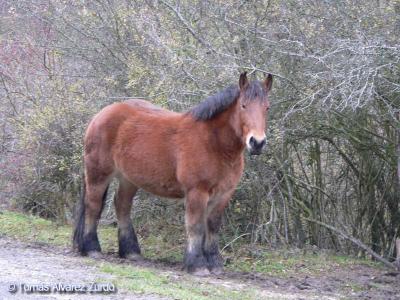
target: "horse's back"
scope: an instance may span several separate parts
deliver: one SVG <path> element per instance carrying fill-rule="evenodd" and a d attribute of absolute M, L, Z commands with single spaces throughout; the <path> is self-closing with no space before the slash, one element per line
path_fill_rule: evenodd
<path fill-rule="evenodd" d="M 165 116 L 169 117 L 178 116 L 181 114 L 168 110 L 164 109 L 159 106 L 155 105 L 152 103 L 148 101 L 140 99 L 130 99 L 121 103 L 121 104 L 125 104 L 135 109 L 140 110 L 141 110 L 150 114 L 153 114 L 157 116 Z"/>
<path fill-rule="evenodd" d="M 141 135 L 156 135 L 165 129 L 170 131 L 176 128 L 182 114 L 166 110 L 147 101 L 139 99 L 132 99 L 125 101 L 112 104 L 105 107 L 97 114 L 92 119 L 86 131 L 85 140 L 85 153 L 90 152 L 94 146 L 98 147 L 102 146 L 107 148 L 112 147 L 119 143 L 126 143 L 132 139 L 132 135 L 138 136 Z"/>
<path fill-rule="evenodd" d="M 133 122 L 140 119 L 157 119 L 161 121 L 170 118 L 177 118 L 181 114 L 167 110 L 153 104 L 151 102 L 139 99 L 131 99 L 123 102 L 114 103 L 105 107 L 97 114 L 93 118 L 89 124 L 86 133 L 86 138 L 91 135 L 95 135 L 100 131 L 104 133 L 108 132 L 112 134 L 116 134 L 123 123 L 127 121 Z"/>

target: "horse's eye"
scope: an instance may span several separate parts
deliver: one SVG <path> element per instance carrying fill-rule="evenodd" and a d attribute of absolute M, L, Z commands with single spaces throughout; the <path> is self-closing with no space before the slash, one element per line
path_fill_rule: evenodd
<path fill-rule="evenodd" d="M 246 109 L 246 105 L 244 104 L 243 103 L 241 107 L 243 108 L 241 109 Z"/>

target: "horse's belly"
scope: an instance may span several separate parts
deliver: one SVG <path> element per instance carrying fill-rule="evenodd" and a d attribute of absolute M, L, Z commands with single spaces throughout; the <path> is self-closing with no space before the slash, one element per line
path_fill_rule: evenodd
<path fill-rule="evenodd" d="M 123 176 L 139 188 L 156 195 L 169 198 L 184 198 L 184 192 L 182 187 L 177 180 L 174 173 L 169 170 L 169 172 L 165 169 L 152 169 L 149 162 L 146 168 L 138 168 L 134 166 L 128 170 L 123 171 Z"/>
<path fill-rule="evenodd" d="M 142 188 L 148 192 L 162 197 L 173 198 L 182 198 L 184 197 L 184 193 L 180 186 L 173 184 L 167 183 L 151 184 L 147 183 L 140 187 Z"/>
<path fill-rule="evenodd" d="M 185 195 L 182 188 L 178 182 L 174 180 L 164 180 L 152 177 L 148 177 L 144 179 L 138 178 L 129 178 L 131 182 L 135 184 L 138 187 L 143 189 L 148 192 L 158 196 L 170 198 L 183 198 Z"/>

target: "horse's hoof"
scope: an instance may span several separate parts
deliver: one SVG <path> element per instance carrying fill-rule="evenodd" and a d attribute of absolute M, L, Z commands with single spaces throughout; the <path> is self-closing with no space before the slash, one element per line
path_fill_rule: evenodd
<path fill-rule="evenodd" d="M 199 268 L 195 270 L 192 272 L 191 273 L 192 275 L 201 277 L 208 276 L 210 275 L 210 271 L 206 268 L 205 267 L 203 268 Z"/>
<path fill-rule="evenodd" d="M 124 258 L 130 261 L 143 261 L 143 257 L 139 254 L 135 253 L 129 253 L 131 254 L 127 254 Z"/>
<path fill-rule="evenodd" d="M 94 259 L 99 259 L 103 257 L 103 254 L 101 252 L 97 251 L 91 251 L 87 253 L 87 256 Z"/>
<path fill-rule="evenodd" d="M 219 275 L 223 274 L 223 268 L 221 267 L 218 267 L 210 269 L 211 274 L 215 275 Z"/>

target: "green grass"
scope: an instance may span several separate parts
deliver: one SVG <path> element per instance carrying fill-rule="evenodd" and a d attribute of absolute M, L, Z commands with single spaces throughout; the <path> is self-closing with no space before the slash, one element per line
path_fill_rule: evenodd
<path fill-rule="evenodd" d="M 99 263 L 88 258 L 85 263 L 97 266 L 102 272 L 114 275 L 116 286 L 138 293 L 149 294 L 155 294 L 176 299 L 259 299 L 261 294 L 255 289 L 229 287 L 208 283 L 204 280 L 180 273 L 176 275 L 167 274 L 167 272 L 148 268 L 108 263 Z M 366 265 L 379 268 L 380 264 L 371 261 L 344 256 L 321 253 L 307 253 L 299 250 L 285 249 L 272 251 L 259 246 L 242 244 L 235 246 L 235 251 L 223 253 L 228 260 L 225 269 L 232 271 L 255 272 L 277 277 L 283 277 L 303 275 L 317 276 L 324 273 L 333 272 L 338 268 L 344 269 L 354 265 Z M 26 215 L 17 212 L 3 211 L 0 215 L 0 234 L 28 242 L 37 242 L 66 247 L 71 247 L 72 225 L 58 225 L 53 222 L 38 217 Z M 154 228 L 152 234 L 141 233 L 140 242 L 144 258 L 162 260 L 168 262 L 180 262 L 183 258 L 183 251 L 185 242 L 183 228 L 162 227 Z M 117 228 L 110 226 L 99 226 L 99 236 L 104 252 L 117 252 Z M 347 286 L 346 289 L 359 290 L 360 286 Z"/>
<path fill-rule="evenodd" d="M 314 254 L 286 249 L 271 251 L 259 246 L 242 244 L 237 247 L 233 253 L 224 253 L 224 257 L 230 257 L 227 268 L 234 271 L 257 272 L 273 275 L 284 275 L 291 272 L 297 272 L 311 273 L 329 269 L 329 267 L 342 267 L 359 264 L 375 267 L 381 265 L 373 261 L 346 256 L 318 253 Z M 1 211 L 0 216 L 0 233 L 24 241 L 46 243 L 61 246 L 71 246 L 72 226 L 68 225 L 59 225 L 49 220 L 38 217 L 10 211 Z M 159 229 L 154 229 L 154 233 L 139 239 L 144 257 L 150 259 L 155 259 L 170 262 L 182 262 L 185 241 L 183 231 L 176 232 L 166 226 Z M 99 226 L 99 237 L 104 252 L 117 252 L 117 228 L 110 226 Z"/>
<path fill-rule="evenodd" d="M 361 264 L 376 267 L 381 265 L 369 260 L 337 255 L 332 255 L 321 253 L 312 254 L 289 250 L 272 251 L 251 245 L 239 245 L 233 253 L 224 253 L 225 258 L 229 257 L 230 264 L 226 264 L 226 268 L 233 271 L 256 272 L 274 276 L 279 276 L 283 277 L 301 273 L 310 275 L 328 271 L 337 267 L 347 267 L 352 265 Z M 68 225 L 58 225 L 54 222 L 37 217 L 10 211 L 2 211 L 0 215 L 0 233 L 23 241 L 38 242 L 67 247 L 71 246 L 72 227 Z M 185 241 L 182 227 L 179 232 L 174 228 L 165 227 L 153 230 L 158 234 L 150 234 L 140 239 L 143 256 L 148 259 L 155 259 L 168 262 L 182 262 Z M 104 252 L 117 252 L 117 228 L 110 226 L 99 226 L 99 238 Z"/>
<path fill-rule="evenodd" d="M 364 290 L 365 288 L 365 287 L 359 284 L 355 283 L 348 283 L 344 285 L 343 288 L 344 289 L 348 290 L 352 292 L 360 292 Z"/>
<path fill-rule="evenodd" d="M 22 213 L 10 211 L 0 211 L 0 234 L 2 234 L 28 242 L 39 243 L 45 243 L 53 245 L 69 247 L 72 243 L 72 235 L 73 229 L 71 225 L 59 225 L 54 222 L 35 216 L 22 214 Z M 165 237 L 174 237 L 176 234 L 169 232 L 163 232 L 159 235 L 151 235 L 139 241 L 143 250 L 143 257 L 150 259 L 156 259 L 171 262 L 180 262 L 183 258 L 183 253 L 184 239 L 177 244 L 173 244 L 173 241 Z M 99 237 L 103 251 L 108 252 L 117 252 L 117 228 L 112 226 L 99 226 Z"/>
<path fill-rule="evenodd" d="M 39 243 L 45 243 L 60 246 L 71 246 L 72 240 L 72 227 L 69 225 L 59 225 L 49 220 L 42 219 L 42 218 L 10 211 L 2 211 L 0 214 L 0 234 L 2 234 L 25 241 Z M 116 228 L 108 227 L 101 227 L 99 231 L 99 237 L 107 250 L 111 250 L 116 244 Z"/>
<path fill-rule="evenodd" d="M 259 296 L 256 290 L 232 288 L 228 288 L 208 283 L 200 278 L 196 278 L 189 275 L 180 276 L 174 276 L 139 267 L 131 266 L 124 266 L 106 263 L 99 267 L 101 271 L 117 276 L 115 283 L 119 286 L 137 293 L 144 294 L 155 294 L 176 299 L 253 299 L 258 299 Z"/>
<path fill-rule="evenodd" d="M 20 213 L 7 211 L 2 211 L 0 215 L 0 234 L 3 234 L 13 238 L 31 242 L 40 242 L 65 246 L 70 243 L 71 231 L 70 226 L 57 226 L 54 222 L 37 217 L 24 215 Z"/>
<path fill-rule="evenodd" d="M 314 276 L 332 271 L 338 268 L 347 268 L 353 265 L 364 265 L 372 267 L 383 267 L 380 263 L 374 262 L 370 260 L 351 257 L 320 252 L 314 253 L 304 253 L 297 251 L 282 249 L 278 251 L 259 250 L 257 255 L 252 254 L 255 250 L 256 246 L 249 247 L 242 245 L 232 256 L 231 263 L 226 266 L 227 269 L 234 271 L 255 272 L 265 274 L 271 276 L 284 277 L 293 276 L 301 274 Z"/>
<path fill-rule="evenodd" d="M 155 294 L 176 299 L 259 299 L 258 295 L 256 291 L 247 289 L 227 288 L 206 282 L 203 280 L 187 275 L 172 276 L 159 271 L 148 268 L 108 263 L 99 263 L 88 258 L 85 262 L 86 264 L 97 266 L 101 272 L 113 275 L 114 278 L 113 283 L 119 288 L 123 288 L 131 291 L 137 294 Z M 10 237 L 29 242 L 37 242 L 60 246 L 71 246 L 71 241 L 72 227 L 69 225 L 58 225 L 48 220 L 15 212 L 4 211 L 0 213 L 0 234 Z M 175 246 L 171 246 L 166 238 L 162 236 L 150 236 L 142 241 L 142 246 L 147 249 L 144 256 L 151 259 L 160 258 L 170 261 L 177 261 L 182 259 L 181 249 L 181 245 Z M 110 226 L 103 226 L 99 228 L 99 237 L 105 251 L 116 251 L 117 240 L 116 242 L 117 229 Z M 161 256 L 162 247 L 165 247 Z"/>

